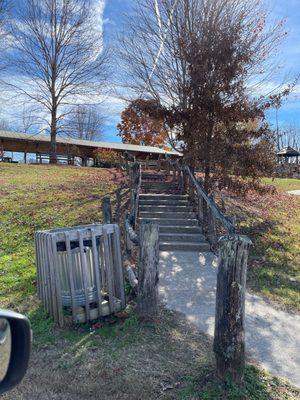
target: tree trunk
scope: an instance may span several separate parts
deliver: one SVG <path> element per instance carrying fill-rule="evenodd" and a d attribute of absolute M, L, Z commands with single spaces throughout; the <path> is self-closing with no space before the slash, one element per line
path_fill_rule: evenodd
<path fill-rule="evenodd" d="M 140 255 L 139 259 L 138 282 L 137 311 L 139 318 L 144 319 L 155 317 L 157 315 L 158 307 L 158 271 L 159 249 L 159 230 L 158 225 L 148 221 L 146 221 L 141 223 L 140 228 Z"/>
<path fill-rule="evenodd" d="M 218 376 L 223 380 L 230 379 L 239 384 L 243 381 L 245 362 L 245 336 L 244 329 L 245 307 L 245 298 L 247 265 L 248 253 L 251 242 L 246 236 L 230 235 L 221 238 L 219 242 L 220 246 L 219 263 L 217 281 L 216 308 L 215 324 L 214 349 L 216 360 Z"/>
<path fill-rule="evenodd" d="M 56 164 L 57 162 L 57 145 L 56 141 L 57 129 L 57 113 L 56 109 L 53 109 L 51 115 L 51 124 L 50 141 L 51 139 L 50 146 L 50 164 Z"/>
<path fill-rule="evenodd" d="M 205 165 L 204 170 L 204 188 L 206 192 L 209 192 L 210 188 L 210 182 L 211 164 L 212 140 L 214 129 L 214 123 L 215 122 L 211 121 L 211 125 L 208 134 L 206 141 L 206 145 L 204 165 Z"/>

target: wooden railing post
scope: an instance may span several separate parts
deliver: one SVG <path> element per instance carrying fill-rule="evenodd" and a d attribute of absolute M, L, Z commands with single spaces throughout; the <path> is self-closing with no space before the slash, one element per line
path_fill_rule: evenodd
<path fill-rule="evenodd" d="M 138 285 L 137 308 L 137 313 L 140 319 L 145 319 L 155 317 L 158 310 L 158 272 L 159 250 L 159 230 L 158 225 L 148 221 L 143 221 L 140 226 L 140 251 L 138 275 Z"/>
<path fill-rule="evenodd" d="M 112 213 L 111 202 L 109 197 L 104 197 L 102 200 L 102 209 L 103 223 L 106 224 L 111 224 L 113 221 L 112 217 Z"/>
<path fill-rule="evenodd" d="M 198 219 L 201 225 L 203 226 L 204 220 L 204 212 L 203 205 L 204 201 L 203 203 L 203 198 L 202 196 L 198 196 Z"/>
<path fill-rule="evenodd" d="M 118 188 L 115 193 L 116 195 L 116 202 L 115 219 L 118 224 L 120 221 L 121 211 L 122 203 L 121 188 Z"/>
<path fill-rule="evenodd" d="M 161 153 L 158 158 L 158 171 L 162 170 L 161 169 Z"/>
<path fill-rule="evenodd" d="M 216 246 L 217 244 L 217 236 L 216 221 L 211 209 L 208 209 L 207 212 L 207 217 L 208 215 L 207 222 L 207 233 L 208 239 L 211 245 Z M 214 201 L 214 196 L 212 195 L 208 197 L 210 198 L 213 203 Z"/>
<path fill-rule="evenodd" d="M 244 376 L 245 358 L 245 335 L 244 331 L 246 279 L 248 254 L 251 243 L 250 239 L 245 236 L 233 235 L 228 235 L 222 237 L 219 241 L 220 246 L 219 255 L 219 262 L 217 280 L 216 306 L 215 323 L 214 350 L 216 358 L 217 372 L 219 377 L 224 380 L 228 378 L 239 384 L 242 382 Z"/>

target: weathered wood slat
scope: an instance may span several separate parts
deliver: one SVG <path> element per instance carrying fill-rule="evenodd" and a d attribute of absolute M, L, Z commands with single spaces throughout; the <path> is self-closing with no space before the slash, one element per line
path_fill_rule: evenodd
<path fill-rule="evenodd" d="M 75 290 L 74 275 L 73 270 L 74 266 L 72 263 L 72 258 L 70 240 L 68 232 L 66 232 L 65 235 L 65 239 L 67 255 L 68 271 L 70 289 L 71 293 L 72 313 L 73 322 L 76 322 L 76 295 Z"/>
<path fill-rule="evenodd" d="M 113 235 L 114 243 L 114 249 L 116 265 L 115 266 L 114 271 L 116 279 L 116 284 L 117 290 L 116 295 L 121 301 L 122 308 L 123 306 L 124 308 L 126 303 L 125 292 L 124 278 L 123 265 L 122 255 L 121 251 L 120 232 L 119 226 L 115 224 L 114 227 L 115 234 Z"/>
<path fill-rule="evenodd" d="M 112 261 L 110 257 L 110 247 L 109 249 L 110 244 L 108 234 L 105 228 L 103 230 L 104 251 L 105 266 L 105 270 L 107 275 L 107 284 L 108 288 L 109 304 L 109 308 L 111 313 L 115 312 L 114 307 L 114 301 L 113 296 L 114 298 L 114 293 L 112 281 L 113 274 L 112 267 Z"/>
<path fill-rule="evenodd" d="M 57 272 L 56 268 L 49 268 L 53 269 L 54 274 L 55 286 L 55 291 L 53 291 L 53 293 L 56 297 L 57 305 L 58 318 L 58 322 L 61 327 L 64 325 L 63 308 L 62 303 L 61 288 L 58 271 Z M 49 258 L 49 262 L 53 261 L 54 265 L 58 265 L 57 254 L 57 248 L 56 243 L 57 243 L 54 237 L 53 236 L 50 238 L 52 246 L 52 251 L 51 258 Z"/>
<path fill-rule="evenodd" d="M 83 235 L 82 231 L 78 231 L 79 247 L 80 251 L 81 269 L 82 276 L 83 280 L 85 299 L 85 310 L 87 322 L 90 318 L 90 305 L 88 295 L 88 285 L 87 266 L 86 257 L 84 252 Z"/>
<path fill-rule="evenodd" d="M 95 276 L 95 280 L 97 296 L 98 306 L 98 313 L 100 317 L 101 315 L 102 309 L 101 304 L 102 306 L 102 295 L 101 293 L 103 285 L 102 281 L 102 277 L 100 273 L 101 269 L 99 259 L 99 254 L 97 248 L 96 239 L 96 235 L 95 230 L 91 230 L 92 236 L 92 245 L 93 265 L 93 269 Z"/>

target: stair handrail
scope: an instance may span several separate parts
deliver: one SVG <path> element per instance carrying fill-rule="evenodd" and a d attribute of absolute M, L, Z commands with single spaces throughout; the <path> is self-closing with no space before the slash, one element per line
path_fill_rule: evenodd
<path fill-rule="evenodd" d="M 221 210 L 217 204 L 215 202 L 213 196 L 209 196 L 199 183 L 194 174 L 191 170 L 190 167 L 185 165 L 184 167 L 183 167 L 194 186 L 199 196 L 201 196 L 205 201 L 207 205 L 216 219 L 219 220 L 229 235 L 230 234 L 235 234 L 236 232 L 236 228 L 235 226 L 230 220 Z"/>
<path fill-rule="evenodd" d="M 136 228 L 138 217 L 138 211 L 139 197 L 141 189 L 142 177 L 142 172 L 141 163 L 135 161 L 134 163 L 128 164 L 129 170 L 129 175 L 131 187 L 130 206 L 130 210 L 126 213 L 125 220 L 126 244 L 127 251 L 130 253 L 132 245 L 139 245 L 139 236 L 135 230 Z"/>
<path fill-rule="evenodd" d="M 140 193 L 141 189 L 142 181 L 142 170 L 141 163 L 137 163 L 139 164 L 138 174 L 138 181 L 135 196 L 135 206 L 134 223 L 134 227 L 136 227 L 137 220 L 138 220 L 139 202 Z"/>
<path fill-rule="evenodd" d="M 197 214 L 199 223 L 205 227 L 206 229 L 207 236 L 213 247 L 217 244 L 217 235 L 216 220 L 218 220 L 227 234 L 232 235 L 236 234 L 236 229 L 235 224 L 230 217 L 226 216 L 215 202 L 213 195 L 209 195 L 202 186 L 201 181 L 197 179 L 194 173 L 189 166 L 184 164 L 183 160 L 175 159 L 171 159 L 167 154 L 166 159 L 173 170 L 173 180 L 177 180 L 180 190 L 188 189 L 190 197 L 193 197 L 196 192 Z"/>

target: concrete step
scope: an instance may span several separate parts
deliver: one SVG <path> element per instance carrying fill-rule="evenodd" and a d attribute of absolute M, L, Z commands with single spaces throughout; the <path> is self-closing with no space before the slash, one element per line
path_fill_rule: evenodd
<path fill-rule="evenodd" d="M 202 234 L 202 229 L 201 227 L 196 225 L 187 226 L 181 225 L 183 226 L 178 225 L 174 226 L 174 225 L 169 225 L 164 226 L 160 226 L 160 233 L 173 234 Z"/>
<path fill-rule="evenodd" d="M 188 196 L 184 194 L 171 194 L 159 193 L 155 194 L 149 193 L 141 193 L 139 197 L 140 201 L 145 200 L 188 200 Z"/>
<path fill-rule="evenodd" d="M 155 190 L 157 194 L 158 193 L 163 192 L 167 190 L 179 190 L 178 185 L 169 185 L 171 184 L 163 185 L 159 185 L 161 184 L 151 182 L 151 183 L 148 184 L 142 183 L 141 188 L 144 190 L 151 190 L 151 191 Z"/>
<path fill-rule="evenodd" d="M 191 219 L 183 218 L 185 219 L 175 218 L 168 219 L 166 218 L 154 218 L 140 217 L 139 220 L 140 222 L 145 221 L 149 221 L 149 220 L 156 223 L 160 226 L 175 226 L 179 227 L 180 226 L 189 227 L 194 226 L 198 226 L 198 220 L 196 219 Z"/>
<path fill-rule="evenodd" d="M 210 251 L 210 246 L 208 242 L 204 241 L 199 243 L 183 242 L 160 242 L 159 245 L 159 250 L 162 251 L 194 251 L 205 252 Z"/>
<path fill-rule="evenodd" d="M 168 213 L 175 212 L 193 212 L 193 210 L 192 206 L 182 205 L 154 205 L 141 205 L 140 203 L 139 207 L 139 211 L 142 212 L 164 212 Z"/>
<path fill-rule="evenodd" d="M 189 204 L 188 200 L 170 200 L 166 199 L 150 200 L 145 200 L 143 199 L 139 201 L 139 205 L 142 206 L 154 206 L 152 207 L 159 206 L 183 206 L 189 206 Z"/>
<path fill-rule="evenodd" d="M 154 181 L 149 180 L 145 180 L 144 182 L 142 179 L 142 185 L 148 186 L 152 185 L 164 187 L 162 186 L 178 186 L 178 184 L 177 182 L 167 181 L 163 180 L 163 181 L 152 180 Z"/>
<path fill-rule="evenodd" d="M 198 243 L 206 241 L 205 237 L 203 234 L 185 233 L 162 233 L 160 230 L 159 238 L 160 242 L 194 242 Z"/>
<path fill-rule="evenodd" d="M 181 194 L 181 191 L 178 189 L 167 189 L 169 188 L 163 189 L 148 189 L 142 188 L 143 193 L 152 194 L 173 194 L 178 195 L 176 194 Z"/>
<path fill-rule="evenodd" d="M 150 210 L 152 211 L 141 211 L 139 214 L 141 218 L 145 218 L 150 219 L 154 218 L 167 219 L 173 219 L 171 218 L 178 219 L 194 219 L 195 217 L 195 213 L 193 212 L 167 212 L 163 211 L 157 212 Z"/>
<path fill-rule="evenodd" d="M 144 180 L 157 181 L 161 181 L 163 182 L 165 178 L 165 175 L 159 174 L 154 174 L 143 172 L 141 178 L 142 176 L 142 181 Z"/>

